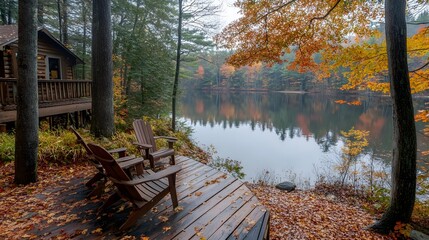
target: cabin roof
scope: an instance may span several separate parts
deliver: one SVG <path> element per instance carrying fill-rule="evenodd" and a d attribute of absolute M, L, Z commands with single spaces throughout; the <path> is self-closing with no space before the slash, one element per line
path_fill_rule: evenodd
<path fill-rule="evenodd" d="M 0 48 L 4 48 L 3 47 L 12 43 L 18 40 L 18 26 L 16 25 L 0 25 Z M 57 45 L 74 58 L 76 59 L 76 63 L 84 63 L 82 59 L 80 58 L 69 49 L 61 42 L 52 35 L 47 29 L 43 27 L 39 27 L 38 30 L 39 35 L 42 34 L 46 35 L 49 38 Z"/>

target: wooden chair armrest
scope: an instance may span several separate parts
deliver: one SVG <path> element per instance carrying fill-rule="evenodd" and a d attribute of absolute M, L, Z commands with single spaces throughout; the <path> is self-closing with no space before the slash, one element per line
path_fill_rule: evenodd
<path fill-rule="evenodd" d="M 148 144 L 144 144 L 137 142 L 133 142 L 133 144 L 137 146 L 139 148 L 144 149 L 148 149 L 152 148 L 152 145 Z"/>
<path fill-rule="evenodd" d="M 125 162 L 131 160 L 136 159 L 136 156 L 134 155 L 130 155 L 128 156 L 122 157 L 115 159 L 118 163 L 123 162 Z"/>
<path fill-rule="evenodd" d="M 175 166 L 171 166 L 164 170 L 160 171 L 148 176 L 146 176 L 142 178 L 129 181 L 119 181 L 115 179 L 111 179 L 113 183 L 124 185 L 129 185 L 129 186 L 141 184 L 142 183 L 154 181 L 163 178 L 167 177 L 171 175 L 174 175 L 181 170 L 181 165 L 173 165 Z"/>
<path fill-rule="evenodd" d="M 123 169 L 127 169 L 131 167 L 135 166 L 139 164 L 142 164 L 144 160 L 143 158 L 135 158 L 133 159 L 129 159 L 125 161 L 118 162 L 118 165 Z M 127 158 L 129 157 L 124 157 Z"/>
<path fill-rule="evenodd" d="M 178 140 L 177 138 L 168 136 L 154 136 L 154 139 L 166 139 L 166 140 L 174 142 Z"/>
<path fill-rule="evenodd" d="M 116 153 L 121 154 L 126 152 L 127 150 L 127 149 L 123 147 L 124 148 L 119 148 L 107 150 L 107 152 L 111 154 Z"/>

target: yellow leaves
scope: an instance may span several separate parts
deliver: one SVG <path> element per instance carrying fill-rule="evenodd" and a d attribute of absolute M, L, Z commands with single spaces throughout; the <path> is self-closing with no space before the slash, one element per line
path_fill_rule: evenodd
<path fill-rule="evenodd" d="M 415 116 L 415 121 L 429 122 L 429 110 L 419 110 L 417 114 Z"/>
<path fill-rule="evenodd" d="M 167 222 L 168 221 L 168 217 L 163 215 L 159 216 L 158 219 L 162 222 Z"/>
<path fill-rule="evenodd" d="M 177 206 L 179 207 L 174 208 L 174 211 L 177 213 L 183 211 L 183 207 L 181 206 Z"/>
<path fill-rule="evenodd" d="M 92 231 L 90 232 L 93 234 L 102 234 L 102 228 L 98 228 Z"/>
<path fill-rule="evenodd" d="M 194 195 L 198 197 L 199 196 L 203 193 L 199 191 L 194 194 Z"/>
<path fill-rule="evenodd" d="M 171 228 L 170 226 L 164 226 L 163 229 L 164 232 L 166 232 L 172 229 Z"/>
<path fill-rule="evenodd" d="M 354 126 L 353 128 L 346 132 L 345 131 L 341 131 L 341 135 L 345 138 L 345 146 L 341 148 L 344 155 L 345 155 L 347 159 L 357 157 L 363 151 L 366 146 L 368 146 L 367 136 L 369 135 L 369 131 L 359 130 L 354 129 Z"/>
<path fill-rule="evenodd" d="M 368 82 L 367 85 L 368 89 L 370 89 L 372 91 L 376 92 L 389 93 L 390 91 L 390 84 L 388 83 L 382 83 L 372 82 Z"/>
<path fill-rule="evenodd" d="M 336 100 L 335 103 L 340 104 L 346 104 L 355 106 L 359 106 L 362 105 L 362 102 L 359 100 L 350 101 L 350 102 L 343 100 Z"/>

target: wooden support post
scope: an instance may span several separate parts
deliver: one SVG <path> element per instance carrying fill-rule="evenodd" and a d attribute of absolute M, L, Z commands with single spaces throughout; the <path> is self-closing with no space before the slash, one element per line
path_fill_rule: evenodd
<path fill-rule="evenodd" d="M 6 124 L 0 124 L 0 133 L 6 133 L 7 131 Z"/>

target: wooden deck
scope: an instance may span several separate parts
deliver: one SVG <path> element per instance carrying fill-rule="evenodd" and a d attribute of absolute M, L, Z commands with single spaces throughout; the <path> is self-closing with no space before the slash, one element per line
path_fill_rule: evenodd
<path fill-rule="evenodd" d="M 91 86 L 92 82 L 88 80 L 38 80 L 39 117 L 43 117 L 76 112 L 91 109 Z M 0 123 L 3 123 L 16 121 L 16 117 L 17 79 L 8 79 L 0 78 Z"/>
<path fill-rule="evenodd" d="M 119 232 L 118 228 L 125 221 L 132 208 L 122 202 L 109 209 L 107 213 L 97 217 L 94 210 L 101 205 L 101 201 L 84 199 L 89 190 L 84 185 L 85 179 L 76 179 L 64 185 L 63 189 L 53 189 L 49 194 L 56 192 L 61 196 L 57 203 L 60 209 L 63 204 L 76 204 L 68 214 L 73 217 L 60 224 L 53 224 L 41 229 L 36 229 L 31 233 L 43 238 L 50 238 L 60 235 L 73 236 L 77 239 L 83 238 L 88 239 L 120 239 L 125 236 L 136 236 L 138 240 L 140 236 L 146 236 L 152 239 L 264 239 L 268 236 L 269 214 L 267 210 L 241 181 L 194 160 L 184 157 L 177 157 L 176 162 L 183 166 L 177 177 L 177 190 L 179 201 L 179 208 L 174 212 L 169 194 L 162 200 L 148 213 L 138 220 L 136 225 L 126 232 Z M 89 232 L 85 236 L 81 235 L 82 230 Z"/>

